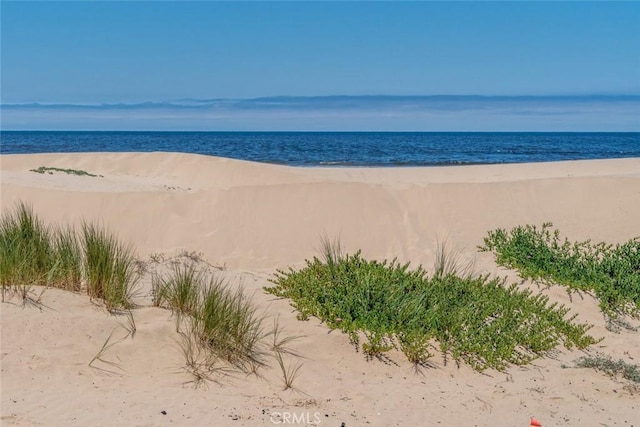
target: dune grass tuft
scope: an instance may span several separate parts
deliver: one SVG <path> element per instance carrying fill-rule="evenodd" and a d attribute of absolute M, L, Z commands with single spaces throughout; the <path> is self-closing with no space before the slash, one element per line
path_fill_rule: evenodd
<path fill-rule="evenodd" d="M 83 276 L 83 267 L 82 263 L 83 257 L 83 250 L 75 231 L 71 228 L 55 228 L 52 237 L 55 250 L 54 253 L 53 270 L 49 285 L 54 287 L 76 292 L 81 291 L 82 280 Z"/>
<path fill-rule="evenodd" d="M 201 289 L 206 280 L 204 271 L 198 269 L 195 263 L 176 263 L 172 264 L 172 270 L 170 275 L 154 275 L 152 278 L 152 298 L 154 306 L 160 306 L 168 308 L 179 314 L 193 315 L 198 308 L 200 299 Z"/>
<path fill-rule="evenodd" d="M 121 309 L 129 309 L 133 307 L 132 296 L 138 279 L 136 262 L 133 251 L 130 247 L 123 244 L 113 235 L 104 229 L 93 224 L 84 223 L 82 227 L 82 243 L 84 251 L 84 269 L 86 277 L 88 295 L 92 298 L 98 298 L 103 300 L 106 307 L 109 311 Z"/>
<path fill-rule="evenodd" d="M 283 390 L 296 390 L 294 383 L 299 375 L 303 364 L 299 359 L 295 361 L 290 361 L 287 364 L 284 359 L 283 353 L 279 351 L 275 353 L 275 358 L 277 362 L 281 372 L 281 377 L 283 385 Z"/>
<path fill-rule="evenodd" d="M 410 269 L 408 264 L 401 264 L 396 261 L 370 261 L 363 258 L 360 252 L 350 255 L 342 255 L 336 250 L 337 244 L 324 245 L 322 257 L 306 261 L 306 267 L 299 269 L 279 270 L 272 281 L 275 286 L 265 288 L 266 292 L 293 300 L 292 304 L 299 312 L 299 320 L 314 316 L 324 321 L 331 329 L 339 329 L 348 334 L 355 345 L 361 347 L 368 355 L 378 357 L 395 348 L 401 350 L 412 363 L 424 364 L 431 354 L 429 349 L 437 344 L 446 357 L 450 355 L 457 361 L 463 361 L 480 371 L 488 368 L 503 369 L 510 363 L 525 364 L 537 357 L 542 356 L 560 344 L 570 347 L 584 348 L 597 341 L 586 333 L 591 326 L 574 322 L 575 316 L 567 318 L 567 307 L 550 304 L 547 297 L 518 289 L 516 285 L 507 286 L 503 279 L 475 276 L 456 265 L 455 256 L 443 249 L 438 256 L 434 275 L 430 277 L 423 268 Z M 363 335 L 366 341 L 360 346 Z"/>
<path fill-rule="evenodd" d="M 530 225 L 516 227 L 508 231 L 500 229 L 489 232 L 480 250 L 492 252 L 495 256 L 497 263 L 506 267 L 516 269 L 523 278 L 537 280 L 551 284 L 555 283 L 565 286 L 570 290 L 593 292 L 599 300 L 601 309 L 609 317 L 616 317 L 622 315 L 640 316 L 640 239 L 636 238 L 615 246 L 603 243 L 581 242 L 571 242 L 567 239 L 561 240 L 557 229 L 551 232 L 552 223 L 544 223 L 540 229 Z"/>
<path fill-rule="evenodd" d="M 266 365 L 265 339 L 268 335 L 263 325 L 264 316 L 260 315 L 245 294 L 242 288 L 231 289 L 222 281 L 212 277 L 210 281 L 202 291 L 201 303 L 194 317 L 194 330 L 201 342 L 210 348 L 212 352 L 222 359 L 245 372 L 254 372 L 258 368 Z"/>
<path fill-rule="evenodd" d="M 24 203 L 18 203 L 14 209 L 4 213 L 0 221 L 0 279 L 2 283 L 3 291 L 10 290 L 12 286 L 25 285 L 47 285 L 47 281 L 53 270 L 55 258 L 54 253 L 55 249 L 50 229 L 35 215 L 32 208 Z"/>
<path fill-rule="evenodd" d="M 24 294 L 26 289 L 33 286 L 47 286 L 78 292 L 82 290 L 85 283 L 87 292 L 92 298 L 101 298 L 109 311 L 132 308 L 131 297 L 137 277 L 132 249 L 124 245 L 114 236 L 102 228 L 94 225 L 84 224 L 80 237 L 73 228 L 53 227 L 47 226 L 33 211 L 31 206 L 20 201 L 13 209 L 3 213 L 0 222 L 0 283 L 4 296 L 6 291 L 21 290 Z"/>
<path fill-rule="evenodd" d="M 273 331 L 265 327 L 265 317 L 259 313 L 241 287 L 233 289 L 223 280 L 217 277 L 208 269 L 200 269 L 196 262 L 185 260 L 181 262 L 171 262 L 171 268 L 167 273 L 156 275 L 152 280 L 153 297 L 154 305 L 170 309 L 177 314 L 177 329 L 181 339 L 179 343 L 185 358 L 185 370 L 193 376 L 196 385 L 213 378 L 214 373 L 228 374 L 229 368 L 246 373 L 258 374 L 261 369 L 269 365 L 270 356 L 274 356 L 276 360 L 284 354 L 295 359 L 300 356 L 287 345 L 298 337 L 286 337 L 276 321 Z M 291 373 L 295 377 L 299 368 L 292 367 L 296 372 L 288 370 L 287 375 Z M 287 382 L 292 385 L 294 379 L 289 376 Z"/>

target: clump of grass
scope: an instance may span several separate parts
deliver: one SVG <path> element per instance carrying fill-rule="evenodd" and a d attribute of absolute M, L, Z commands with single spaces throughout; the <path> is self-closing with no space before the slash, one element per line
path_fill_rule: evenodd
<path fill-rule="evenodd" d="M 154 275 L 152 278 L 152 298 L 154 306 L 160 306 L 169 308 L 175 312 L 182 314 L 193 315 L 199 307 L 200 288 L 205 282 L 204 272 L 198 269 L 195 264 L 191 263 L 184 264 L 180 263 L 172 264 L 172 272 L 168 275 Z"/>
<path fill-rule="evenodd" d="M 221 359 L 245 372 L 254 372 L 259 368 L 266 365 L 265 339 L 268 335 L 263 325 L 264 317 L 258 314 L 256 309 L 244 293 L 242 288 L 231 289 L 223 281 L 212 276 L 208 284 L 202 289 L 201 302 L 193 318 L 194 331 L 200 341 Z"/>
<path fill-rule="evenodd" d="M 121 309 L 129 309 L 133 307 L 132 298 L 138 279 L 136 261 L 131 247 L 125 245 L 104 229 L 93 224 L 84 223 L 82 227 L 82 241 L 84 252 L 84 267 L 87 284 L 87 291 L 90 297 L 102 299 L 106 307 L 110 311 Z"/>
<path fill-rule="evenodd" d="M 138 278 L 132 250 L 118 241 L 115 237 L 100 227 L 84 223 L 81 238 L 73 228 L 49 227 L 34 213 L 32 207 L 20 201 L 14 209 L 4 213 L 0 221 L 0 281 L 3 291 L 3 298 L 6 291 L 19 287 L 23 290 L 33 286 L 48 286 L 77 292 L 82 290 L 84 281 L 90 297 L 103 299 L 107 310 L 126 309 L 132 307 L 131 299 L 134 286 Z"/>
<path fill-rule="evenodd" d="M 540 229 L 530 225 L 516 227 L 508 231 L 500 229 L 489 232 L 480 250 L 494 252 L 497 263 L 506 267 L 516 269 L 523 278 L 564 285 L 570 290 L 593 292 L 600 301 L 600 306 L 606 316 L 615 317 L 626 314 L 636 317 L 640 316 L 640 239 L 636 238 L 622 244 L 612 245 L 603 243 L 581 242 L 571 242 L 567 239 L 561 240 L 558 230 L 551 231 L 552 223 L 544 223 Z"/>
<path fill-rule="evenodd" d="M 180 339 L 178 343 L 183 354 L 185 363 L 182 369 L 192 377 L 191 383 L 196 387 L 200 387 L 207 381 L 216 380 L 212 373 L 216 372 L 217 362 L 218 362 L 213 354 L 197 342 L 195 335 L 190 331 L 179 331 Z"/>
<path fill-rule="evenodd" d="M 626 363 L 622 358 L 615 362 L 610 356 L 597 355 L 595 356 L 587 356 L 579 358 L 575 362 L 576 366 L 582 368 L 592 368 L 603 372 L 612 377 L 616 377 L 620 375 L 625 379 L 636 383 L 640 383 L 640 366 Z"/>
<path fill-rule="evenodd" d="M 524 364 L 562 344 L 568 348 L 584 348 L 597 341 L 586 333 L 591 326 L 574 322 L 575 316 L 567 318 L 568 308 L 549 303 L 546 296 L 533 294 L 514 285 L 506 286 L 504 279 L 475 276 L 468 272 L 460 277 L 459 269 L 444 249 L 439 256 L 435 275 L 431 276 L 421 267 L 410 269 L 408 264 L 401 264 L 396 261 L 370 261 L 363 258 L 360 252 L 350 255 L 341 255 L 335 243 L 327 244 L 325 239 L 323 260 L 316 257 L 306 261 L 306 267 L 296 270 L 278 271 L 272 281 L 275 286 L 264 288 L 268 293 L 292 299 L 292 304 L 299 312 L 299 320 L 314 316 L 324 321 L 331 329 L 339 329 L 349 335 L 353 343 L 371 356 L 381 356 L 391 349 L 398 348 L 415 364 L 424 364 L 431 354 L 428 349 L 437 344 L 446 357 L 450 355 L 457 361 L 463 361 L 480 371 L 488 368 L 503 369 L 510 363 Z M 360 346 L 362 335 L 367 341 Z"/>
<path fill-rule="evenodd" d="M 30 171 L 42 174 L 46 173 L 53 174 L 53 172 L 60 172 L 73 175 L 82 176 L 98 177 L 102 177 L 102 175 L 98 175 L 87 172 L 83 170 L 69 169 L 65 169 L 61 168 L 53 167 L 40 166 L 39 168 L 35 169 L 31 169 Z"/>
<path fill-rule="evenodd" d="M 302 357 L 299 353 L 289 347 L 290 343 L 301 337 L 297 336 L 282 336 L 282 329 L 277 318 L 274 321 L 274 325 L 270 334 L 272 338 L 271 350 L 280 369 L 283 386 L 283 390 L 295 390 L 294 383 L 298 376 L 303 365 L 301 361 Z M 285 362 L 285 356 L 289 359 L 288 363 Z"/>
<path fill-rule="evenodd" d="M 53 256 L 53 269 L 49 285 L 54 287 L 76 292 L 81 290 L 83 270 L 82 269 L 83 251 L 76 233 L 72 228 L 56 228 L 52 234 L 53 243 L 55 250 Z"/>
<path fill-rule="evenodd" d="M 4 291 L 18 285 L 46 285 L 54 264 L 54 246 L 50 229 L 35 215 L 31 206 L 21 202 L 16 205 L 14 209 L 4 213 L 0 222 L 0 279 Z"/>
<path fill-rule="evenodd" d="M 260 369 L 268 365 L 268 354 L 298 356 L 287 345 L 297 337 L 283 336 L 282 330 L 275 322 L 273 330 L 269 331 L 264 325 L 264 316 L 259 314 L 241 287 L 233 289 L 223 280 L 214 275 L 208 270 L 199 269 L 193 261 L 184 263 L 172 263 L 172 268 L 166 275 L 158 275 L 152 279 L 153 297 L 154 305 L 171 309 L 178 314 L 177 328 L 181 338 L 179 343 L 185 358 L 185 370 L 193 376 L 195 385 L 212 378 L 213 373 L 224 372 L 224 365 L 243 372 L 257 374 Z"/>
<path fill-rule="evenodd" d="M 275 358 L 281 371 L 281 377 L 283 384 L 283 390 L 295 390 L 294 383 L 298 376 L 303 365 L 299 359 L 295 361 L 290 361 L 287 364 L 284 359 L 283 353 L 279 352 L 275 352 Z"/>
<path fill-rule="evenodd" d="M 32 207 L 24 203 L 18 203 L 13 209 L 3 214 L 0 224 L 0 282 L 4 291 L 10 290 L 12 286 L 50 286 L 75 291 L 79 290 L 81 281 L 81 261 L 82 253 L 74 232 L 70 229 L 54 228 L 48 227 L 34 213 Z"/>

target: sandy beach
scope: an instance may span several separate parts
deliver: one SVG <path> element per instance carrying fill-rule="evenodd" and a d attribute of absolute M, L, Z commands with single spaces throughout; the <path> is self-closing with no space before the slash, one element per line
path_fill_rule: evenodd
<path fill-rule="evenodd" d="M 335 426 L 527 426 L 532 415 L 546 426 L 640 426 L 640 394 L 595 370 L 573 368 L 573 361 L 586 352 L 559 350 L 526 366 L 479 373 L 467 366 L 444 362 L 438 354 L 431 359 L 432 367 L 418 374 L 400 354 L 389 363 L 366 360 L 340 331 L 331 332 L 316 319 L 298 321 L 290 303 L 263 292 L 276 269 L 304 266 L 304 261 L 318 253 L 321 236 L 338 237 L 347 253 L 360 249 L 368 259 L 397 259 L 431 269 L 438 242 L 446 241 L 466 260 L 475 260 L 475 270 L 521 282 L 516 273 L 497 266 L 492 255 L 476 250 L 490 229 L 551 222 L 569 239 L 619 243 L 640 235 L 640 158 L 527 164 L 408 168 L 298 168 L 179 153 L 58 154 L 4 155 L 0 157 L 2 212 L 21 200 L 30 203 L 39 216 L 49 223 L 77 225 L 83 220 L 100 222 L 135 247 L 139 260 L 172 256 L 184 251 L 201 254 L 233 286 L 243 286 L 269 317 L 277 317 L 287 333 L 301 336 L 293 345 L 305 358 L 294 390 L 283 391 L 276 365 L 264 371 L 264 378 L 240 375 L 194 388 L 181 368 L 183 363 L 171 311 L 150 307 L 148 274 L 142 281 L 138 308 L 133 311 L 138 333 L 111 347 L 105 359 L 117 364 L 88 365 L 112 331 L 123 336 L 122 319 L 89 301 L 87 296 L 47 288 L 42 297 L 43 308 L 24 307 L 16 301 L 0 304 L 2 327 L 1 424 L 22 426 L 105 425 L 256 426 L 285 424 Z M 640 332 L 609 332 L 596 300 L 587 295 L 570 297 L 563 287 L 542 287 L 526 282 L 525 286 L 571 308 L 579 320 L 593 324 L 591 335 L 605 339 L 588 349 L 640 364 Z M 30 172 L 41 166 L 77 169 L 101 176 L 94 177 Z"/>

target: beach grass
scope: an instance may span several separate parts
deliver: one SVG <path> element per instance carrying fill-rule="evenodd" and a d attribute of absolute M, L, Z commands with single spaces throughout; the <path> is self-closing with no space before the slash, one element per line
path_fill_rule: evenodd
<path fill-rule="evenodd" d="M 4 213 L 0 222 L 0 258 L 1 278 L 3 290 L 19 285 L 46 285 L 54 264 L 54 246 L 50 229 L 36 216 L 30 206 L 24 203 L 20 203 L 11 210 Z"/>
<path fill-rule="evenodd" d="M 4 212 L 0 220 L 0 282 L 4 296 L 6 291 L 23 290 L 33 286 L 53 287 L 76 292 L 85 289 L 91 298 L 100 298 L 108 310 L 127 309 L 132 307 L 131 297 L 138 277 L 135 271 L 135 263 L 132 250 L 103 228 L 92 224 L 84 224 L 80 236 L 73 228 L 48 226 L 35 214 L 31 206 L 23 202 L 18 202 L 14 208 Z"/>
<path fill-rule="evenodd" d="M 518 289 L 517 285 L 507 285 L 503 279 L 474 275 L 467 269 L 458 267 L 454 254 L 443 249 L 438 256 L 434 274 L 430 276 L 421 266 L 413 269 L 396 261 L 373 261 L 364 259 L 359 251 L 349 256 L 341 253 L 338 243 L 324 240 L 322 257 L 306 261 L 306 266 L 300 269 L 278 270 L 273 279 L 274 286 L 264 288 L 267 292 L 290 300 L 299 313 L 298 318 L 302 320 L 314 316 L 326 323 L 329 328 L 338 329 L 349 335 L 352 342 L 370 357 L 385 357 L 391 349 L 400 349 L 410 361 L 418 365 L 424 364 L 432 355 L 431 349 L 440 349 L 446 360 L 451 357 L 458 362 L 463 361 L 480 371 L 490 368 L 501 370 L 511 363 L 521 365 L 546 354 L 558 346 L 584 348 L 597 341 L 586 333 L 592 326 L 575 322 L 575 316 L 568 316 L 569 308 L 549 302 L 548 297 Z"/>
<path fill-rule="evenodd" d="M 138 278 L 136 260 L 132 248 L 122 243 L 112 234 L 102 227 L 88 223 L 82 223 L 82 244 L 84 251 L 84 267 L 88 295 L 92 298 L 98 298 L 104 301 L 107 310 L 112 311 L 120 309 L 129 309 L 133 307 L 132 298 Z"/>
<path fill-rule="evenodd" d="M 50 227 L 37 217 L 30 205 L 23 203 L 18 203 L 14 208 L 4 213 L 0 221 L 0 258 L 1 284 L 5 290 L 17 285 L 42 286 L 50 286 L 75 291 L 79 291 L 81 280 L 81 249 L 75 234 L 71 229 Z"/>
<path fill-rule="evenodd" d="M 180 346 L 185 357 L 185 370 L 192 375 L 196 384 L 210 378 L 214 372 L 224 372 L 223 365 L 242 372 L 257 374 L 260 369 L 269 365 L 269 360 L 272 355 L 279 363 L 283 354 L 293 357 L 300 357 L 287 346 L 295 337 L 285 336 L 276 322 L 272 331 L 265 326 L 265 316 L 259 312 L 241 287 L 233 288 L 206 268 L 201 268 L 199 263 L 185 258 L 180 262 L 172 262 L 170 270 L 163 274 L 155 275 L 152 280 L 152 293 L 154 305 L 172 310 L 177 316 L 177 330 L 181 337 Z M 287 369 L 287 382 L 291 385 L 296 374 Z"/>
<path fill-rule="evenodd" d="M 205 281 L 204 272 L 198 269 L 197 265 L 192 262 L 187 263 L 173 263 L 171 269 L 171 274 L 165 275 L 155 274 L 152 278 L 152 300 L 154 306 L 169 308 L 179 314 L 194 315 L 199 305 L 201 290 Z"/>
<path fill-rule="evenodd" d="M 267 365 L 266 359 L 267 355 L 266 339 L 270 333 L 264 328 L 264 316 L 259 314 L 246 295 L 241 287 L 232 289 L 221 280 L 212 276 L 207 284 L 202 290 L 201 302 L 193 318 L 194 322 L 194 330 L 200 341 L 221 359 L 245 372 L 255 372 L 260 368 Z"/>
<path fill-rule="evenodd" d="M 75 292 L 86 292 L 90 298 L 102 301 L 108 312 L 126 314 L 126 323 L 121 325 L 127 332 L 126 337 L 114 342 L 111 334 L 91 362 L 90 367 L 97 361 L 111 364 L 102 357 L 113 345 L 136 333 L 137 327 L 131 311 L 137 283 L 140 278 L 139 268 L 133 249 L 103 227 L 92 223 L 83 222 L 79 232 L 72 228 L 48 226 L 34 212 L 30 205 L 20 202 L 13 209 L 3 213 L 0 222 L 0 280 L 3 302 L 6 292 L 21 297 L 24 303 L 40 307 L 40 296 L 34 292 L 34 286 L 53 287 Z M 298 354 L 287 346 L 296 337 L 287 337 L 275 322 L 273 331 L 266 328 L 264 315 L 260 314 L 241 287 L 231 288 L 227 283 L 210 273 L 212 268 L 199 255 L 190 254 L 169 260 L 172 269 L 166 274 L 157 274 L 152 277 L 153 305 L 170 309 L 178 315 L 178 332 L 182 339 L 180 346 L 185 356 L 186 370 L 192 374 L 197 382 L 212 379 L 214 373 L 226 374 L 230 367 L 246 373 L 256 373 L 267 364 L 272 355 L 278 363 L 284 363 L 282 357 L 299 358 Z M 289 364 L 283 372 L 285 388 L 291 388 L 300 370 L 300 364 Z"/>
<path fill-rule="evenodd" d="M 83 267 L 83 251 L 77 235 L 72 228 L 55 228 L 53 231 L 53 239 L 55 250 L 54 255 L 52 281 L 48 284 L 54 287 L 76 292 L 80 292 L 82 287 Z"/>
<path fill-rule="evenodd" d="M 302 367 L 303 363 L 298 359 L 294 361 L 285 362 L 284 356 L 282 352 L 276 352 L 275 357 L 281 372 L 281 378 L 283 385 L 283 390 L 295 390 L 294 383 L 299 375 Z"/>
<path fill-rule="evenodd" d="M 479 250 L 492 252 L 495 256 L 497 264 L 518 270 L 521 277 L 535 280 L 550 284 L 561 284 L 571 291 L 584 291 L 593 293 L 599 300 L 601 309 L 607 317 L 616 317 L 623 315 L 640 316 L 640 238 L 634 238 L 622 244 L 591 243 L 591 241 L 571 242 L 567 239 L 561 239 L 558 230 L 552 230 L 552 223 L 544 223 L 540 229 L 533 225 L 517 226 L 510 230 L 500 229 L 490 231 Z"/>

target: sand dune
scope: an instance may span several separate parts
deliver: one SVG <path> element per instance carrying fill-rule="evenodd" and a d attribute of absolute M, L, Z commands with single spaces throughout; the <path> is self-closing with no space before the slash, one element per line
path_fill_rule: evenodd
<path fill-rule="evenodd" d="M 635 221 L 640 203 L 638 188 L 640 159 L 551 163 L 547 164 L 391 169 L 340 169 L 294 168 L 183 154 L 148 153 L 118 154 L 11 155 L 2 157 L 2 202 L 5 207 L 20 199 L 29 200 L 48 220 L 73 222 L 83 218 L 100 220 L 136 244 L 141 253 L 172 251 L 183 248 L 199 251 L 231 268 L 271 270 L 276 267 L 299 263 L 305 258 L 313 255 L 321 234 L 340 235 L 348 249 L 362 248 L 369 257 L 396 257 L 416 263 L 429 263 L 435 240 L 448 238 L 458 247 L 473 251 L 488 229 L 526 223 L 553 222 L 572 239 L 590 238 L 612 241 L 624 240 L 640 232 Z M 63 174 L 41 175 L 28 171 L 41 165 L 84 170 L 105 176 L 96 178 Z"/>
<path fill-rule="evenodd" d="M 183 383 L 190 378 L 180 371 L 181 357 L 170 312 L 146 307 L 135 311 L 138 333 L 114 346 L 107 357 L 122 368 L 98 370 L 87 365 L 120 320 L 78 295 L 48 289 L 42 296 L 46 309 L 23 308 L 16 302 L 2 304 L 2 425 L 275 425 L 281 412 L 295 413 L 307 423 L 331 426 L 386 425 L 527 425 L 532 414 L 546 425 L 638 425 L 640 398 L 602 374 L 584 369 L 562 369 L 582 353 L 562 350 L 553 358 L 538 360 L 530 366 L 483 374 L 434 358 L 434 368 L 417 375 L 400 356 L 390 365 L 364 359 L 338 331 L 330 334 L 318 321 L 298 322 L 287 301 L 275 300 L 261 291 L 274 269 L 299 264 L 316 253 L 322 235 L 339 236 L 347 251 L 362 249 L 367 258 L 394 258 L 430 266 L 437 242 L 446 240 L 467 258 L 475 258 L 477 271 L 517 276 L 496 266 L 489 254 L 479 254 L 476 249 L 489 229 L 550 221 L 572 240 L 592 239 L 615 243 L 640 235 L 640 159 L 603 160 L 533 164 L 431 168 L 295 168 L 186 154 L 162 153 L 77 154 L 7 155 L 0 156 L 2 210 L 19 200 L 28 201 L 44 220 L 76 224 L 83 219 L 100 221 L 135 246 L 141 259 L 153 253 L 173 254 L 182 249 L 200 252 L 212 263 L 228 268 L 223 274 L 234 284 L 242 283 L 271 317 L 277 315 L 288 332 L 304 336 L 295 345 L 307 358 L 297 383 L 301 392 L 281 391 L 276 368 L 268 370 L 264 379 L 242 377 L 197 389 Z M 541 289 L 555 301 L 565 303 L 584 320 L 594 324 L 593 335 L 606 337 L 595 349 L 619 357 L 640 361 L 640 335 L 636 332 L 609 333 L 595 301 L 590 297 L 570 299 L 562 288 Z M 34 173 L 29 170 L 41 166 L 81 169 L 103 177 Z"/>

